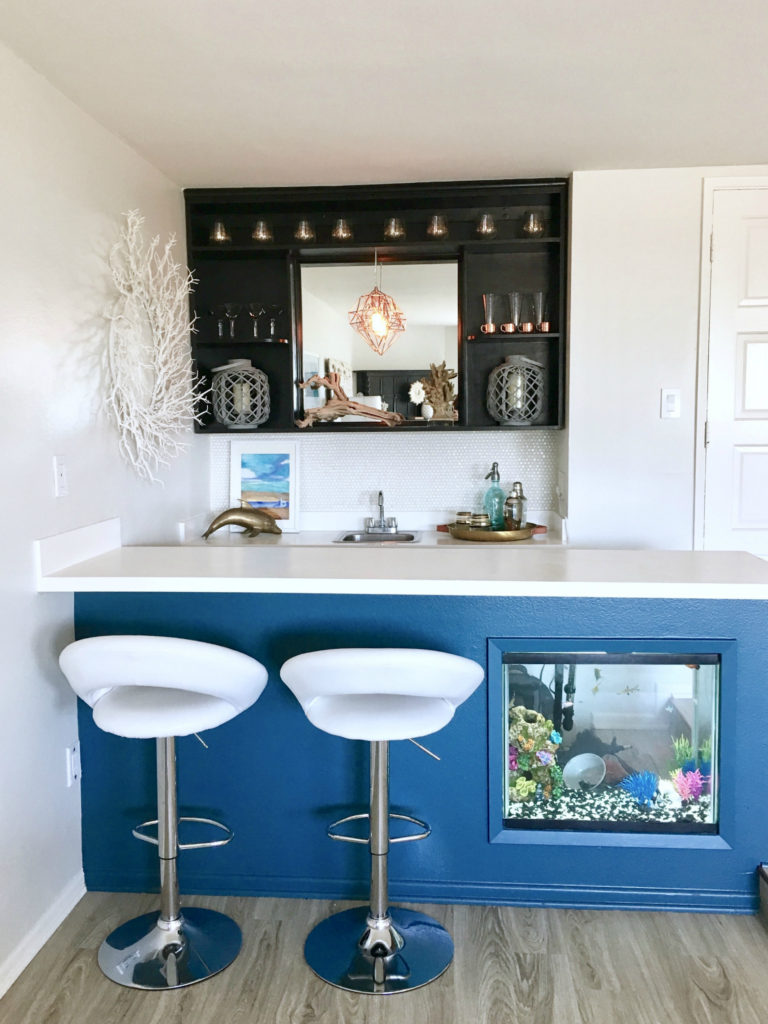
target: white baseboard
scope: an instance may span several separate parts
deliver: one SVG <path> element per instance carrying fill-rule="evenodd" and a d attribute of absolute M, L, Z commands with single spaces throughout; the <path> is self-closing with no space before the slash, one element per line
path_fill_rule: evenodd
<path fill-rule="evenodd" d="M 83 873 L 79 872 L 65 887 L 54 902 L 19 941 L 13 953 L 0 964 L 0 996 L 1 998 L 86 893 Z"/>

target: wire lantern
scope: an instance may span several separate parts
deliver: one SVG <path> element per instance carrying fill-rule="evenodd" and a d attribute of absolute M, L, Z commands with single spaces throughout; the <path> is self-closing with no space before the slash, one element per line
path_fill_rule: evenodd
<path fill-rule="evenodd" d="M 399 334 L 406 330 L 406 317 L 393 298 L 380 290 L 381 276 L 381 267 L 377 263 L 376 251 L 374 257 L 374 274 L 376 283 L 372 291 L 360 296 L 356 308 L 349 312 L 349 323 L 353 328 L 377 354 L 382 355 L 388 350 Z"/>
<path fill-rule="evenodd" d="M 270 399 L 268 378 L 264 372 L 255 368 L 247 360 L 233 360 L 229 366 L 217 368 L 218 372 L 214 372 L 212 383 L 212 399 L 213 411 L 216 421 L 233 429 L 253 429 L 266 422 L 270 414 Z"/>
<path fill-rule="evenodd" d="M 526 357 L 514 355 L 506 358 L 505 362 L 493 369 L 489 376 L 487 388 L 486 404 L 489 415 L 502 425 L 527 424 L 535 422 L 542 413 L 544 398 L 544 368 L 542 364 Z"/>

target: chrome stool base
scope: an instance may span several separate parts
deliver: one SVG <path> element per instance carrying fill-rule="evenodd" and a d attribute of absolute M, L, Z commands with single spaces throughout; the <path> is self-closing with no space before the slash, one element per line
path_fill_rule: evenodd
<path fill-rule="evenodd" d="M 176 921 L 162 923 L 157 912 L 145 914 L 122 924 L 106 938 L 99 949 L 98 962 L 103 973 L 111 980 L 126 987 L 149 990 L 167 990 L 184 987 L 206 979 L 226 968 L 238 955 L 242 942 L 241 931 L 237 924 L 224 914 L 203 908 L 184 907 Z"/>
<path fill-rule="evenodd" d="M 439 977 L 449 966 L 453 958 L 454 946 L 450 935 L 439 922 L 428 915 L 402 908 L 391 908 L 386 917 L 378 921 L 371 919 L 369 908 L 362 906 L 335 914 L 321 921 L 308 935 L 304 950 L 306 962 L 318 977 L 336 987 L 349 991 L 368 994 L 389 994 L 408 991 L 424 986 Z"/>

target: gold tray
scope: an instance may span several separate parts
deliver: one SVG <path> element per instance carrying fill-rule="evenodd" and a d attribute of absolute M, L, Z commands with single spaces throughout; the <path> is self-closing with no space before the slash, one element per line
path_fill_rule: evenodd
<path fill-rule="evenodd" d="M 491 530 L 455 524 L 448 524 L 448 530 L 451 536 L 460 540 L 492 542 L 518 541 L 528 539 L 533 535 L 536 524 L 526 523 L 525 527 L 515 530 Z"/>

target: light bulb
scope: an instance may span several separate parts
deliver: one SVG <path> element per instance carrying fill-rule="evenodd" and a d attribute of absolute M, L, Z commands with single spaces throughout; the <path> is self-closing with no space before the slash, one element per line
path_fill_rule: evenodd
<path fill-rule="evenodd" d="M 387 334 L 388 328 L 388 319 L 378 310 L 371 314 L 370 321 L 371 330 L 379 337 L 383 337 Z"/>

